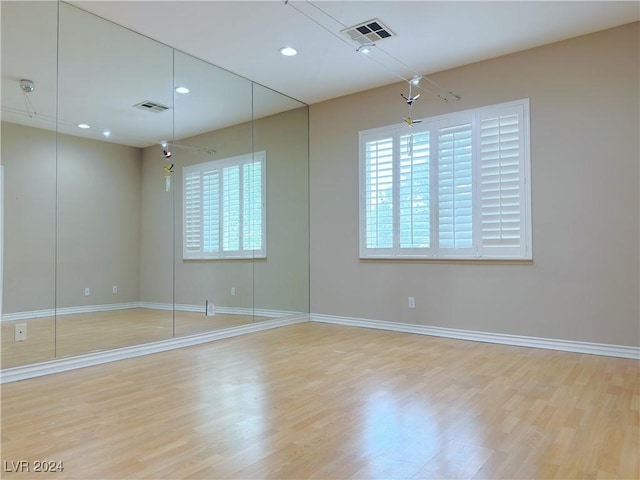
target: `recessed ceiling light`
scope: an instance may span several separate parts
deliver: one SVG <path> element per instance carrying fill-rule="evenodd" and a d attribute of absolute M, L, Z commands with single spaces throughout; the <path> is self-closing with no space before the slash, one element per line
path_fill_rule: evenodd
<path fill-rule="evenodd" d="M 105 137 L 109 137 L 111 135 L 111 131 L 108 129 L 103 130 L 102 132 Z"/>
<path fill-rule="evenodd" d="M 357 52 L 363 53 L 364 54 L 368 54 L 375 45 L 376 44 L 366 44 L 357 48 Z"/>
<path fill-rule="evenodd" d="M 175 88 L 176 93 L 185 94 L 190 92 L 191 91 L 187 88 L 183 86 L 180 86 Z"/>
<path fill-rule="evenodd" d="M 293 56 L 297 54 L 297 50 L 295 48 L 287 46 L 288 47 L 283 47 L 280 49 L 280 53 L 285 56 Z"/>
<path fill-rule="evenodd" d="M 82 123 L 77 125 L 78 128 L 87 129 L 91 128 L 90 125 Z"/>

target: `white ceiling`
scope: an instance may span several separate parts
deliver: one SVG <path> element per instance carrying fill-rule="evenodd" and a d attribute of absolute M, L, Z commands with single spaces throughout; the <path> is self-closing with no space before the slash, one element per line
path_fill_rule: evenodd
<path fill-rule="evenodd" d="M 62 3 L 59 36 L 56 29 L 56 2 L 11 2 L 2 0 L 2 120 L 55 130 L 65 133 L 140 147 L 151 145 L 165 139 L 179 139 L 246 121 L 253 115 L 259 117 L 299 106 L 292 98 L 309 104 L 427 74 L 639 20 L 640 2 L 632 1 L 509 2 L 461 1 L 317 1 L 289 0 L 241 1 L 75 1 L 70 3 L 150 38 L 145 38 Z M 376 18 L 382 21 L 396 36 L 380 41 L 368 56 L 355 51 L 358 45 L 340 33 L 344 28 Z M 133 110 L 132 105 L 149 99 L 172 106 L 167 115 Z M 31 115 L 18 81 L 23 77 L 36 81 L 36 91 L 27 95 L 37 115 Z M 176 83 L 187 83 L 193 92 L 183 98 L 173 94 L 174 71 Z M 280 56 L 279 47 L 293 45 L 300 51 L 296 57 Z M 255 87 L 229 73 L 232 72 L 269 88 Z M 446 84 L 441 91 L 431 86 L 427 94 L 447 94 Z M 75 124 L 82 122 L 92 125 L 92 130 L 80 131 Z M 172 50 L 152 39 L 186 52 L 172 55 Z M 102 137 L 101 131 L 108 128 L 114 133 L 109 139 Z M 196 59 L 222 67 L 217 69 Z M 276 95 L 271 89 L 293 98 Z"/>
<path fill-rule="evenodd" d="M 410 78 L 416 73 L 428 74 L 640 20 L 640 2 L 634 1 L 340 1 L 268 0 L 264 1 L 76 1 L 72 3 L 96 14 L 309 104 Z M 379 19 L 395 33 L 395 37 L 383 40 L 370 54 L 371 60 L 355 51 L 358 45 L 343 39 L 340 30 L 374 18 Z M 283 57 L 278 50 L 285 45 L 295 46 L 300 52 L 296 57 Z"/>

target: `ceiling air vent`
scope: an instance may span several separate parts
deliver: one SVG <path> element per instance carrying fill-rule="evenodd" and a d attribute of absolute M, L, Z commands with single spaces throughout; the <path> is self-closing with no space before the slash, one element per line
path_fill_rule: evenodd
<path fill-rule="evenodd" d="M 162 104 L 148 100 L 137 104 L 132 107 L 138 108 L 142 110 L 155 112 L 157 113 L 162 112 L 171 108 Z"/>
<path fill-rule="evenodd" d="M 352 40 L 359 43 L 360 45 L 371 44 L 396 35 L 378 19 L 373 19 L 340 31 L 345 34 Z"/>

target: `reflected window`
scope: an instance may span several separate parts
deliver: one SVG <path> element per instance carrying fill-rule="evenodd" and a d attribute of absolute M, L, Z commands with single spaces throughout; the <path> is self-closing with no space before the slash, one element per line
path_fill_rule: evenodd
<path fill-rule="evenodd" d="M 183 209 L 184 213 L 183 234 L 183 259 L 194 259 L 266 258 L 265 191 L 265 173 L 266 151 L 250 154 L 183 167 Z"/>

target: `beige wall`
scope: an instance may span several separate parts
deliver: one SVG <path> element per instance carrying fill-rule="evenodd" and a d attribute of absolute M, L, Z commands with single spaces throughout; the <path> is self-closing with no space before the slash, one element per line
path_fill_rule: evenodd
<path fill-rule="evenodd" d="M 59 134 L 57 146 L 54 132 L 2 122 L 2 163 L 5 167 L 5 229 L 3 314 L 46 309 L 138 301 L 140 226 L 140 149 Z M 84 287 L 91 288 L 91 296 L 84 296 Z M 118 285 L 119 293 L 113 296 L 112 285 Z"/>
<path fill-rule="evenodd" d="M 139 284 L 141 151 L 137 148 L 63 135 L 58 135 L 57 232 L 57 308 L 76 306 L 134 302 L 139 298 Z M 90 287 L 92 293 L 88 297 L 84 295 L 84 287 Z M 118 294 L 112 294 L 113 285 L 118 285 Z"/>
<path fill-rule="evenodd" d="M 4 196 L 3 313 L 51 309 L 55 308 L 55 256 L 56 152 L 56 137 L 55 132 L 21 126 L 1 121 L 1 161 L 4 168 Z"/>
<path fill-rule="evenodd" d="M 304 107 L 256 121 L 254 129 L 254 143 L 256 151 L 266 150 L 267 154 L 267 260 L 257 260 L 254 267 L 255 308 L 260 309 L 269 309 L 302 312 L 309 312 L 309 194 L 308 135 L 308 108 Z"/>
<path fill-rule="evenodd" d="M 531 103 L 532 226 L 534 260 L 532 264 L 395 262 L 361 262 L 358 257 L 358 131 L 401 122 L 407 108 L 399 97 L 407 85 L 397 84 L 312 105 L 310 111 L 311 312 L 479 331 L 624 345 L 639 346 L 639 109 L 639 29 L 637 23 L 432 75 L 432 79 L 463 97 L 461 101 L 445 104 L 424 93 L 415 105 L 413 118 L 422 117 L 528 97 Z M 416 297 L 416 310 L 406 308 L 409 295 Z"/>

